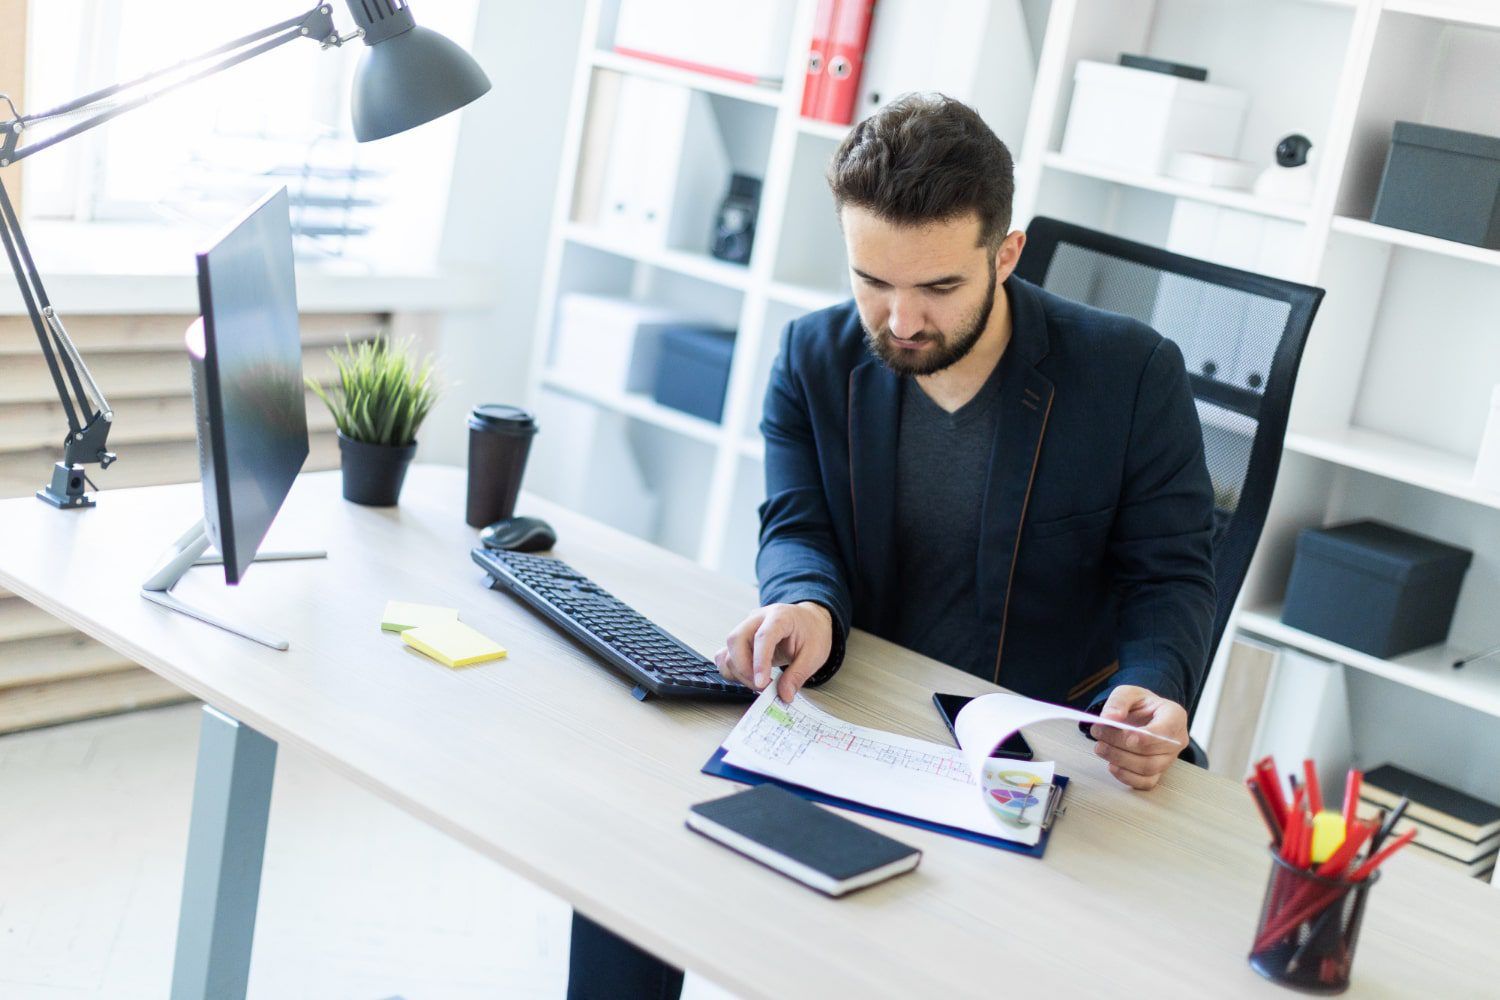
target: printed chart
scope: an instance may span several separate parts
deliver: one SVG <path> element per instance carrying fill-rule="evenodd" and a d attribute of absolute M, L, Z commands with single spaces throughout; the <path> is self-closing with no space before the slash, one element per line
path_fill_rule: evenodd
<path fill-rule="evenodd" d="M 962 750 L 845 722 L 823 711 L 799 693 L 790 705 L 778 701 L 771 685 L 753 704 L 724 743 L 726 763 L 828 794 L 922 819 L 1031 845 L 1040 838 L 1039 824 L 1053 777 L 1053 764 L 1006 760 L 1003 782 L 988 774 L 981 789 Z M 1005 803 L 989 798 L 995 789 L 1006 793 Z"/>

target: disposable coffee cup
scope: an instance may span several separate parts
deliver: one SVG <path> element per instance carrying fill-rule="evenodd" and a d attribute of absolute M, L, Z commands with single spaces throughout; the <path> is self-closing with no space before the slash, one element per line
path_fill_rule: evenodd
<path fill-rule="evenodd" d="M 502 404 L 484 404 L 473 408 L 468 420 L 469 437 L 466 521 L 470 526 L 479 527 L 513 516 L 532 439 L 538 430 L 533 414 L 521 408 Z"/>

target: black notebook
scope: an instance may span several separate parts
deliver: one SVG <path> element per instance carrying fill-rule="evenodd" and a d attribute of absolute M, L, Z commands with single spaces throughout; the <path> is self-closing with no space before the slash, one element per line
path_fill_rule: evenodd
<path fill-rule="evenodd" d="M 916 868 L 922 854 L 919 850 L 864 827 L 771 784 L 761 784 L 749 790 L 692 806 L 686 822 L 688 827 L 821 892 L 836 897 Z"/>

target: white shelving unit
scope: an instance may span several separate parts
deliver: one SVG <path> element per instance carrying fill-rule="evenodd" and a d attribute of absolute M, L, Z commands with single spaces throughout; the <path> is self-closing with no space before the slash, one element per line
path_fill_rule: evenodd
<path fill-rule="evenodd" d="M 1454 660 L 1472 653 L 1446 644 L 1431 647 L 1389 660 L 1369 655 L 1283 624 L 1281 605 L 1241 611 L 1238 625 L 1243 631 L 1394 682 L 1404 687 L 1423 692 L 1495 718 L 1500 718 L 1500 672 L 1486 671 L 1477 663 L 1475 669 L 1453 670 Z"/>
<path fill-rule="evenodd" d="M 1284 445 L 1290 451 L 1320 459 L 1338 466 L 1374 474 L 1396 483 L 1402 483 L 1500 511 L 1500 493 L 1475 486 L 1472 481 L 1473 458 L 1441 451 L 1390 435 L 1353 426 L 1339 430 L 1316 432 L 1290 431 Z"/>
<path fill-rule="evenodd" d="M 1335 215 L 1331 225 L 1335 232 L 1391 245 L 1413 249 L 1500 268 L 1500 251 L 1477 247 L 1380 225 L 1364 220 Z"/>
<path fill-rule="evenodd" d="M 802 79 L 815 0 L 800 1 L 785 61 L 785 85 L 776 87 L 745 84 L 611 52 L 618 0 L 590 0 L 584 19 L 547 261 L 530 385 L 544 428 L 550 407 L 583 405 L 628 422 L 623 436 L 650 489 L 660 496 L 687 488 L 690 495 L 663 506 L 646 537 L 743 579 L 753 580 L 755 509 L 763 492 L 759 409 L 782 327 L 797 316 L 838 303 L 849 296 L 842 240 L 823 178 L 826 163 L 849 127 L 800 117 Z M 704 247 L 690 250 L 646 246 L 575 220 L 574 193 L 588 125 L 589 102 L 602 73 L 641 77 L 710 95 L 724 142 L 763 183 L 754 249 L 748 267 L 715 260 Z M 614 295 L 704 314 L 737 331 L 722 423 L 713 423 L 659 405 L 642 393 L 598 392 L 550 366 L 558 297 L 572 291 Z M 1030 94 L 1007 88 L 1006 93 L 955 93 L 982 105 L 987 118 L 1003 134 L 1018 130 L 1028 111 Z M 544 431 L 536 442 L 533 462 L 559 464 L 585 460 L 575 442 L 550 438 Z M 581 476 L 551 478 L 581 483 Z"/>
<path fill-rule="evenodd" d="M 1034 51 L 1030 93 L 953 94 L 979 106 L 1017 157 L 1016 227 L 1044 213 L 1156 245 L 1170 246 L 1174 214 L 1184 205 L 1211 206 L 1222 222 L 1275 228 L 1279 252 L 1254 264 L 1248 247 L 1229 245 L 1197 254 L 1323 287 L 1328 291 L 1301 368 L 1276 501 L 1232 628 L 1349 667 L 1355 758 L 1419 756 L 1414 740 L 1459 740 L 1500 716 L 1500 662 L 1479 663 L 1453 673 L 1448 648 L 1383 662 L 1279 625 L 1279 610 L 1298 530 L 1368 515 L 1469 548 L 1476 553 L 1451 634 L 1455 649 L 1483 649 L 1500 639 L 1500 494 L 1473 487 L 1471 473 L 1492 385 L 1500 380 L 1500 254 L 1368 223 L 1394 122 L 1401 119 L 1500 135 L 1500 3 L 1478 0 L 1020 0 Z M 531 381 L 545 428 L 550 400 L 577 400 L 627 421 L 640 465 L 659 477 L 658 490 L 696 490 L 668 504 L 648 536 L 722 571 L 752 580 L 756 506 L 763 497 L 758 411 L 782 326 L 797 316 L 849 296 L 843 246 L 822 174 L 846 127 L 800 119 L 801 79 L 814 1 L 799 4 L 781 88 L 753 87 L 610 53 L 615 0 L 590 0 L 580 47 Z M 572 197 L 591 87 L 601 73 L 634 74 L 712 94 L 723 128 L 743 130 L 764 183 L 754 255 L 746 268 L 699 253 L 639 248 L 571 221 Z M 1314 142 L 1312 196 L 1301 205 L 1080 161 L 1061 152 L 1076 65 L 1083 59 L 1113 62 L 1122 50 L 1207 66 L 1213 80 L 1251 95 L 1239 156 L 1268 166 L 1279 137 L 1301 131 Z M 626 295 L 645 302 L 703 302 L 737 332 L 723 421 L 718 425 L 666 410 L 641 395 L 588 393 L 547 367 L 557 298 L 570 290 Z M 1438 762 L 1428 771 L 1477 794 L 1500 798 L 1500 775 Z M 1444 732 L 1396 739 L 1410 698 L 1417 698 Z M 1193 733 L 1205 743 L 1212 727 L 1227 655 L 1220 655 Z M 550 442 L 544 429 L 537 450 L 563 459 L 570 442 Z"/>
<path fill-rule="evenodd" d="M 1309 217 L 1308 208 L 1303 205 L 1258 198 L 1249 193 L 1187 182 L 1170 177 L 1134 173 L 1106 165 L 1070 157 L 1060 152 L 1046 152 L 1042 158 L 1044 169 L 1104 181 L 1132 189 L 1150 192 L 1211 204 L 1264 216 L 1305 223 Z"/>

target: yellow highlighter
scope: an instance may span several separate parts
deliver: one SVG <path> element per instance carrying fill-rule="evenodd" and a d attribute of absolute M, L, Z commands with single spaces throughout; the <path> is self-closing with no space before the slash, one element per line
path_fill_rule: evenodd
<path fill-rule="evenodd" d="M 1343 843 L 1346 835 L 1346 824 L 1343 816 L 1336 812 L 1324 810 L 1320 812 L 1314 817 L 1311 850 L 1311 861 L 1316 864 L 1321 864 L 1334 854 Z"/>

